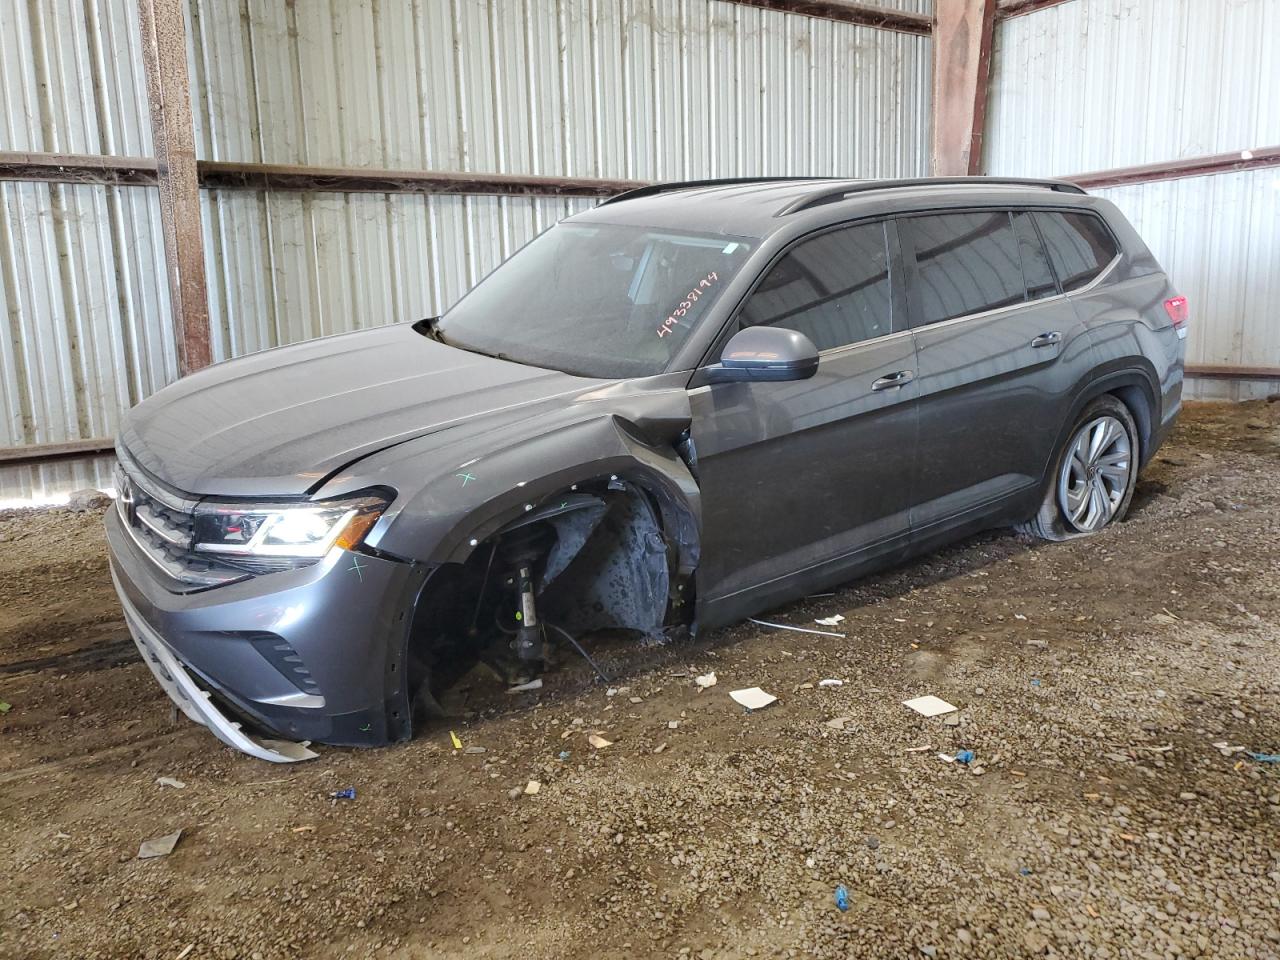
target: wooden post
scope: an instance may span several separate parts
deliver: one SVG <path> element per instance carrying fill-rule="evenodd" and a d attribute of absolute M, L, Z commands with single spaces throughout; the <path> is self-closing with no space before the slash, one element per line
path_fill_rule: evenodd
<path fill-rule="evenodd" d="M 171 309 L 173 313 L 180 374 L 185 375 L 209 365 L 212 360 L 203 246 L 199 186 L 192 119 L 183 0 L 138 0 L 141 40 L 155 153 Z"/>
<path fill-rule="evenodd" d="M 996 0 L 936 0 L 933 39 L 934 61 L 933 144 L 932 173 L 937 176 L 978 175 L 981 170 L 982 147 Z"/>

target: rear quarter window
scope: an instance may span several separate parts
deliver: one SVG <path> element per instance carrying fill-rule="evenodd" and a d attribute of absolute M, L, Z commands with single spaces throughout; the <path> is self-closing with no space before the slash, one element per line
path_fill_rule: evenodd
<path fill-rule="evenodd" d="M 1091 283 L 1118 254 L 1118 249 L 1109 230 L 1099 217 L 1086 213 L 1039 211 L 1035 216 L 1051 262 L 1064 292 L 1077 290 Z"/>
<path fill-rule="evenodd" d="M 927 324 L 1013 305 L 1026 299 L 1019 243 L 1007 209 L 910 217 L 899 221 L 900 228 L 905 228 L 914 247 L 918 290 L 922 322 Z"/>

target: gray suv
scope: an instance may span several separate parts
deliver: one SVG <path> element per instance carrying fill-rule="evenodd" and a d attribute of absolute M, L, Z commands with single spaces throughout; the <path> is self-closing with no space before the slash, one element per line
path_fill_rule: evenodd
<path fill-rule="evenodd" d="M 531 680 L 560 652 L 596 663 L 603 643 L 664 641 L 743 618 L 986 528 L 1012 524 L 1054 541 L 1093 533 L 1125 515 L 1139 470 L 1169 432 L 1180 405 L 1187 307 L 1140 238 L 1113 205 L 1068 183 L 984 178 L 899 181 L 753 180 L 666 184 L 634 190 L 560 223 L 524 247 L 441 317 L 330 337 L 221 363 L 162 390 L 129 413 L 118 436 L 118 507 L 107 520 L 112 573 L 134 638 L 156 677 L 187 714 L 237 749 L 278 762 L 312 755 L 303 741 L 372 746 L 409 738 L 413 722 L 439 710 L 435 692 L 480 658 L 514 682 Z"/>

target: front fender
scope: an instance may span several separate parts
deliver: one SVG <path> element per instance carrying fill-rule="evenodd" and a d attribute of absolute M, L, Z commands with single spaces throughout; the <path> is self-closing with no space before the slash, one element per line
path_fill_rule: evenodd
<path fill-rule="evenodd" d="M 649 490 L 662 509 L 664 523 L 680 546 L 682 568 L 696 565 L 701 516 L 699 487 L 672 445 L 690 420 L 687 394 L 680 390 L 650 394 L 645 403 L 575 408 L 552 416 L 510 424 L 483 433 L 450 431 L 401 444 L 358 463 L 324 488 L 324 495 L 335 495 L 374 485 L 396 489 L 396 500 L 371 533 L 365 545 L 382 553 L 435 565 L 465 560 L 475 545 L 515 518 L 575 484 L 616 476 Z"/>

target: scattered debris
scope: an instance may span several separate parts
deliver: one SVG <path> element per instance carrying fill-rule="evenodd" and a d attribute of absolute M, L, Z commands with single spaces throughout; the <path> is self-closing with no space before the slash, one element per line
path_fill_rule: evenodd
<path fill-rule="evenodd" d="M 918 753 L 927 752 L 932 749 L 932 745 L 924 745 L 920 746 L 905 748 L 904 752 L 911 753 Z"/>
<path fill-rule="evenodd" d="M 311 825 L 303 825 L 292 828 L 291 832 L 295 834 L 315 832 L 315 826 Z"/>
<path fill-rule="evenodd" d="M 825 722 L 825 726 L 832 729 L 842 731 L 845 729 L 845 725 L 853 719 L 848 716 L 839 716 Z"/>
<path fill-rule="evenodd" d="M 12 708 L 11 704 L 4 701 L 0 701 L 0 714 L 7 714 Z"/>
<path fill-rule="evenodd" d="M 954 758 L 956 762 L 968 765 L 973 761 L 975 756 L 974 751 L 970 750 L 961 750 L 955 754 Z"/>
<path fill-rule="evenodd" d="M 664 742 L 654 749 L 654 754 L 661 754 L 666 748 L 667 744 Z"/>
<path fill-rule="evenodd" d="M 1041 680 L 1038 678 L 1032 678 L 1030 681 L 1031 686 L 1038 688 L 1041 687 Z"/>
<path fill-rule="evenodd" d="M 847 888 L 842 884 L 836 887 L 834 895 L 835 904 L 841 912 L 846 912 L 849 908 L 849 901 Z"/>
<path fill-rule="evenodd" d="M 184 960 L 191 952 L 195 948 L 195 943 L 193 942 L 187 945 L 173 960 Z"/>
<path fill-rule="evenodd" d="M 959 727 L 961 724 L 961 717 L 957 714 L 953 714 L 946 716 L 943 720 L 943 724 L 948 727 Z"/>
<path fill-rule="evenodd" d="M 706 689 L 717 684 L 717 678 L 715 672 L 713 671 L 706 674 L 695 677 L 695 682 L 700 689 Z"/>
<path fill-rule="evenodd" d="M 507 694 L 515 694 L 543 689 L 543 679 L 539 677 L 528 682 L 508 687 Z"/>
<path fill-rule="evenodd" d="M 356 789 L 352 787 L 342 789 L 330 792 L 328 796 L 333 800 L 356 800 Z"/>
<path fill-rule="evenodd" d="M 633 704 L 638 704 L 643 702 L 643 698 L 637 696 L 633 696 L 629 698 L 629 702 Z"/>
<path fill-rule="evenodd" d="M 182 829 L 173 833 L 144 841 L 140 846 L 137 859 L 146 859 L 167 856 L 174 850 L 182 834 Z"/>
<path fill-rule="evenodd" d="M 1276 763 L 1280 763 L 1280 754 L 1266 754 L 1262 753 L 1248 752 L 1248 756 L 1257 762 L 1271 764 Z"/>
<path fill-rule="evenodd" d="M 777 698 L 758 687 L 753 687 L 729 692 L 731 698 L 748 710 L 757 710 L 762 709 L 777 701 Z"/>
<path fill-rule="evenodd" d="M 819 681 L 818 686 L 821 688 L 839 687 L 843 685 L 844 681 L 839 679 L 824 679 Z"/>
<path fill-rule="evenodd" d="M 476 745 L 466 746 L 463 752 L 469 755 L 476 755 L 485 754 L 488 750 L 483 746 Z"/>
<path fill-rule="evenodd" d="M 607 748 L 614 743 L 597 734 L 594 733 L 588 736 L 588 742 L 593 748 L 600 749 Z"/>
<path fill-rule="evenodd" d="M 836 626 L 846 618 L 843 615 L 837 614 L 829 617 L 816 619 L 815 623 L 824 626 Z"/>
<path fill-rule="evenodd" d="M 167 776 L 163 776 L 156 779 L 156 784 L 179 789 L 184 789 L 186 785 L 183 781 Z"/>
<path fill-rule="evenodd" d="M 906 701 L 902 705 L 926 717 L 933 717 L 955 712 L 959 709 L 934 695 L 927 695 Z"/>
<path fill-rule="evenodd" d="M 561 761 L 566 761 L 570 758 L 571 754 L 568 750 L 559 751 L 558 758 Z"/>
<path fill-rule="evenodd" d="M 668 721 L 667 725 L 668 729 L 674 730 L 679 728 L 679 721 L 675 720 L 671 720 L 673 721 Z"/>
<path fill-rule="evenodd" d="M 538 794 L 541 788 L 540 782 L 535 780 L 530 780 L 526 785 L 523 791 L 525 795 L 533 796 Z"/>
<path fill-rule="evenodd" d="M 463 743 L 454 731 L 450 731 L 449 733 L 454 750 L 459 750 L 463 749 Z"/>
<path fill-rule="evenodd" d="M 802 633 L 835 637 L 845 639 L 847 634 L 828 631 L 816 630 L 806 628 L 802 628 L 789 625 L 763 621 L 752 618 L 749 618 L 750 622 L 762 626 Z"/>

